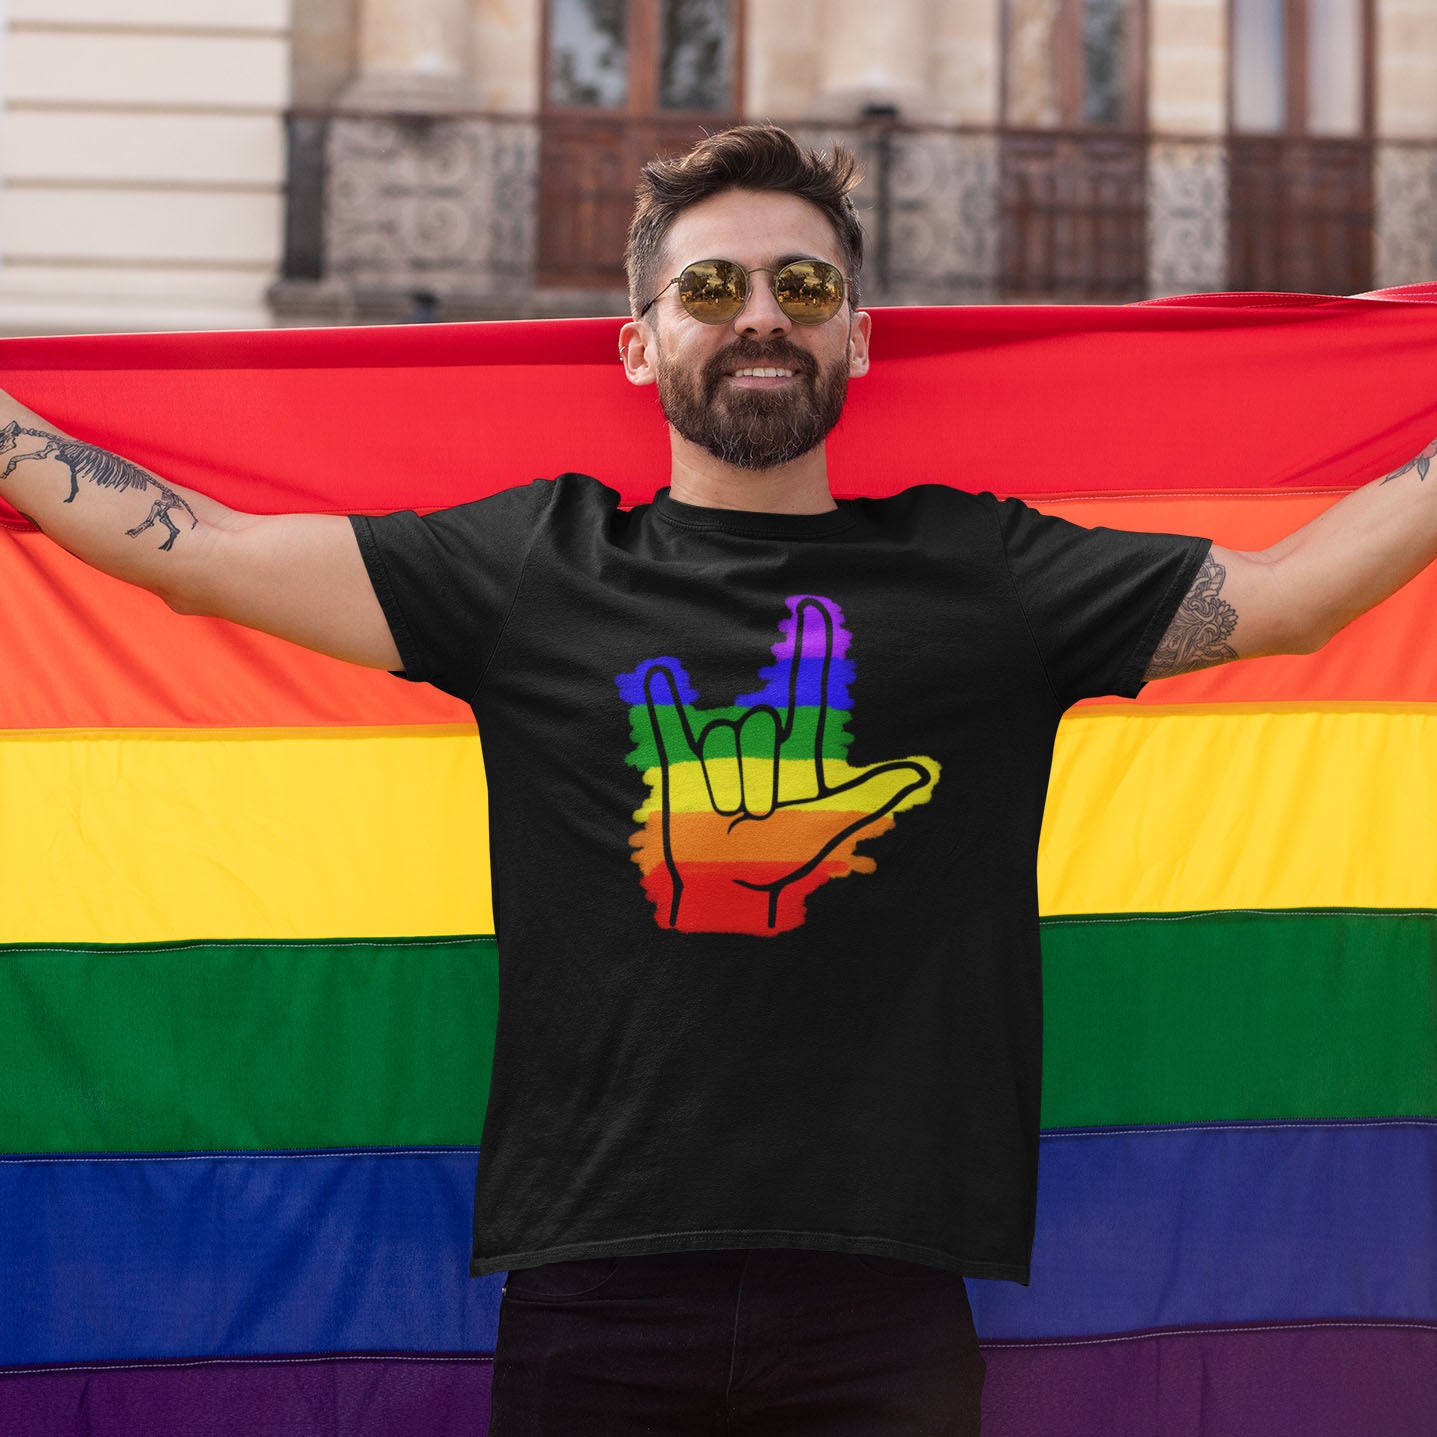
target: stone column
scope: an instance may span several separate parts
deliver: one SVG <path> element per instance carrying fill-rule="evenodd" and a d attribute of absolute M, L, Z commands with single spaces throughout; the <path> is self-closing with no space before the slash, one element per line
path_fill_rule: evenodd
<path fill-rule="evenodd" d="M 1430 138 L 1437 132 L 1437 16 L 1428 0 L 1387 0 L 1378 10 L 1376 30 L 1376 113 L 1374 286 L 1384 287 L 1428 280 L 1437 272 L 1437 147 Z"/>
<path fill-rule="evenodd" d="M 1156 133 L 1148 163 L 1148 288 L 1153 295 L 1222 290 L 1227 282 L 1228 204 L 1225 146 L 1227 63 L 1227 9 L 1225 0 L 1151 0 L 1150 19 L 1149 127 Z"/>
<path fill-rule="evenodd" d="M 818 108 L 825 117 L 836 118 L 856 115 L 866 104 L 896 104 L 905 119 L 927 118 L 934 109 L 930 71 L 933 0 L 824 0 L 824 30 L 820 63 Z"/>
<path fill-rule="evenodd" d="M 340 98 L 343 105 L 355 108 L 420 111 L 473 108 L 475 97 L 471 74 L 472 22 L 468 0 L 360 0 L 357 77 Z"/>
<path fill-rule="evenodd" d="M 932 58 L 929 82 L 945 122 L 982 126 L 997 126 L 1001 121 L 999 110 L 1001 0 L 946 0 L 938 8 L 931 46 Z"/>

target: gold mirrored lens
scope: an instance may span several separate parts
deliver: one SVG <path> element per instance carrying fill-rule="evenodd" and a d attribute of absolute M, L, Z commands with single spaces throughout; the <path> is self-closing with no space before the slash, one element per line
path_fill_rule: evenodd
<path fill-rule="evenodd" d="M 733 319 L 743 307 L 748 293 L 747 276 L 740 266 L 730 261 L 716 260 L 696 263 L 685 268 L 679 278 L 678 293 L 680 301 L 689 314 L 705 323 L 722 323 Z"/>
<path fill-rule="evenodd" d="M 845 283 L 840 269 L 824 261 L 806 260 L 787 264 L 772 277 L 778 306 L 797 324 L 815 324 L 825 322 L 837 313 L 845 298 Z M 713 324 L 728 323 L 744 308 L 749 292 L 748 274 L 735 261 L 707 260 L 688 265 L 678 278 L 678 298 L 686 311 L 700 321 Z"/>
<path fill-rule="evenodd" d="M 833 317 L 842 305 L 844 297 L 843 274 L 835 267 L 823 261 L 799 261 L 786 266 L 777 273 L 774 282 L 776 300 L 785 313 L 797 324 L 821 323 Z"/>

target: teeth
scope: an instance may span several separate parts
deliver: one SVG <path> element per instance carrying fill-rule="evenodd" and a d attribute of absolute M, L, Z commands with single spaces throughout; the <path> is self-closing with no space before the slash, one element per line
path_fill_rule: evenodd
<path fill-rule="evenodd" d="M 795 371 L 790 369 L 774 368 L 744 368 L 734 372 L 735 377 L 747 376 L 758 377 L 791 377 Z"/>

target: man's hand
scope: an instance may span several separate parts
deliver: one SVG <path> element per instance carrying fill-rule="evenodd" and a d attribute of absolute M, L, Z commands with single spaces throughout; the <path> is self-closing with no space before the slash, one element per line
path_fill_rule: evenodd
<path fill-rule="evenodd" d="M 789 599 L 790 613 L 763 690 L 737 700 L 734 709 L 699 712 L 690 679 L 677 659 L 655 658 L 618 681 L 631 706 L 637 750 L 630 761 L 645 771 L 651 802 L 635 816 L 644 826 L 632 840 L 659 925 L 689 931 L 777 933 L 803 924 L 806 897 L 830 878 L 875 870 L 874 860 L 854 852 L 858 842 L 892 828 L 895 814 L 929 799 L 940 767 L 928 757 L 909 757 L 857 768 L 844 761 L 850 664 L 845 657 L 849 637 L 837 605 L 825 597 L 800 596 Z"/>
<path fill-rule="evenodd" d="M 400 660 L 347 519 L 333 515 L 246 515 L 173 484 L 119 456 L 68 435 L 0 392 L 0 498 L 4 498 L 51 538 L 92 566 L 158 594 L 177 611 L 223 617 L 348 661 L 397 670 Z"/>

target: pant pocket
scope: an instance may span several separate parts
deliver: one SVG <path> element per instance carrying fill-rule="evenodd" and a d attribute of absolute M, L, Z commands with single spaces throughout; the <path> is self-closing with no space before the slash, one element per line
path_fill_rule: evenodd
<path fill-rule="evenodd" d="M 534 1302 L 567 1300 L 594 1295 L 609 1282 L 617 1269 L 619 1260 L 616 1256 L 562 1261 L 513 1270 L 508 1273 L 503 1290 L 505 1300 Z"/>

